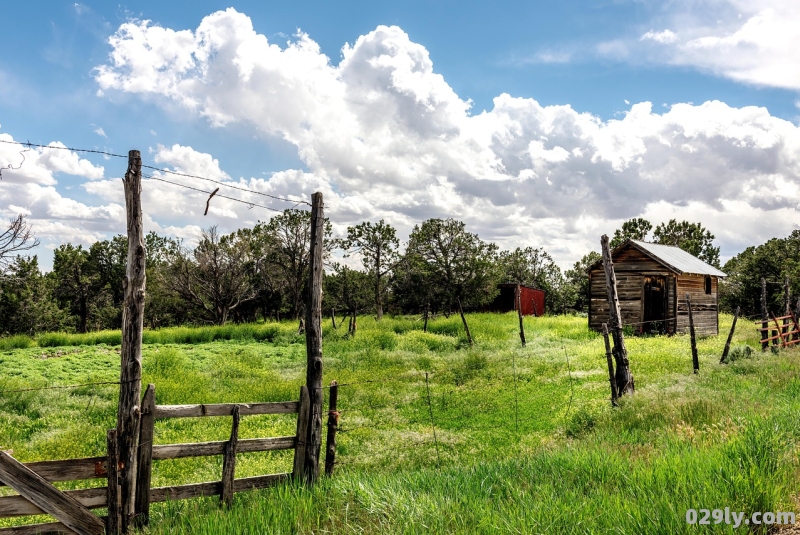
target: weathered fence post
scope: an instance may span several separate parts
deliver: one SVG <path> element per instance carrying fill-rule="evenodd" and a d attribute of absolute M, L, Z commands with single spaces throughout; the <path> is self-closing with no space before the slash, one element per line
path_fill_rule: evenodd
<path fill-rule="evenodd" d="M 322 379 L 323 371 L 321 318 L 323 265 L 324 212 L 322 193 L 317 192 L 312 195 L 311 228 L 310 239 L 308 301 L 306 308 L 306 331 L 307 365 L 306 384 L 310 401 L 310 412 L 306 443 L 304 478 L 309 484 L 314 484 L 319 474 L 319 458 L 321 446 L 321 421 L 323 401 Z"/>
<path fill-rule="evenodd" d="M 607 323 L 603 323 L 602 326 L 605 346 L 611 392 L 611 396 L 612 406 L 617 406 L 617 392 L 614 374 L 614 368 L 612 360 L 612 352 L 609 337 L 609 333 Z"/>
<path fill-rule="evenodd" d="M 738 317 L 740 313 L 740 308 L 741 307 L 737 306 L 731 328 L 720 360 L 720 364 L 724 362 L 728 355 L 735 329 Z"/>
<path fill-rule="evenodd" d="M 697 349 L 696 342 L 696 338 L 694 325 L 693 320 L 693 315 L 691 306 L 691 302 L 689 293 L 686 293 L 686 299 L 688 311 L 688 315 L 690 332 L 691 347 L 692 353 L 693 371 L 696 375 L 699 370 L 699 362 Z"/>
<path fill-rule="evenodd" d="M 106 535 L 118 535 L 120 531 L 121 512 L 120 505 L 119 466 L 119 459 L 117 433 L 116 429 L 110 429 L 107 433 L 107 482 L 108 486 L 107 495 L 107 504 L 108 514 L 106 526 Z"/>
<path fill-rule="evenodd" d="M 634 389 L 633 380 L 629 367 L 629 362 L 624 340 L 615 273 L 611 256 L 608 236 L 604 234 L 601 238 L 602 257 L 605 274 L 609 306 L 609 319 L 611 324 L 614 347 L 613 351 L 616 362 L 616 373 L 617 391 L 619 396 L 629 393 L 633 393 Z"/>
<path fill-rule="evenodd" d="M 518 315 L 519 321 L 519 326 L 521 343 L 523 347 L 526 345 L 525 333 L 524 331 L 523 316 L 521 308 L 521 286 L 518 284 L 516 288 L 517 306 Z"/>
<path fill-rule="evenodd" d="M 762 276 L 761 281 L 761 296 L 760 303 L 762 322 L 761 339 L 762 351 L 767 351 L 769 334 L 768 325 L 768 316 L 766 300 L 766 280 Z"/>
<path fill-rule="evenodd" d="M 128 248 L 126 274 L 123 284 L 124 289 L 119 400 L 117 414 L 117 431 L 120 459 L 122 463 L 121 496 L 122 515 L 120 528 L 123 533 L 127 532 L 135 510 L 135 501 L 141 389 L 141 350 L 146 283 L 145 270 L 145 247 L 142 223 L 141 192 L 141 158 L 139 150 L 130 150 L 128 168 L 123 180 L 126 204 L 127 234 Z"/>
<path fill-rule="evenodd" d="M 135 525 L 141 527 L 149 524 L 149 513 L 150 501 L 149 496 L 151 481 L 152 457 L 155 416 L 155 384 L 148 384 L 143 398 L 141 412 L 136 492 L 135 501 Z"/>
<path fill-rule="evenodd" d="M 232 427 L 229 441 L 225 443 L 223 451 L 222 486 L 220 501 L 225 507 L 231 507 L 233 503 L 236 454 L 238 443 L 238 435 L 240 419 L 239 405 L 233 407 L 232 416 Z"/>
<path fill-rule="evenodd" d="M 468 341 L 470 347 L 473 347 L 473 341 L 464 313 L 460 297 L 457 297 L 457 301 L 459 312 L 465 331 Z"/>
<path fill-rule="evenodd" d="M 330 382 L 329 407 L 327 425 L 326 450 L 325 463 L 325 475 L 332 475 L 335 466 L 336 444 L 336 433 L 338 429 L 339 412 L 337 411 L 338 393 L 338 385 L 336 380 Z"/>

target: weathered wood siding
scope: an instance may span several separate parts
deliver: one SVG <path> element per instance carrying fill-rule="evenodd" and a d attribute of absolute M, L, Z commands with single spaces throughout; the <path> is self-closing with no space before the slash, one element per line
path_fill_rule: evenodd
<path fill-rule="evenodd" d="M 697 334 L 706 335 L 718 335 L 718 302 L 717 298 L 718 282 L 717 277 L 711 277 L 711 294 L 705 294 L 705 276 L 701 275 L 685 274 L 677 277 L 677 333 L 688 333 L 689 327 L 688 310 L 685 296 L 688 292 L 691 298 L 694 325 Z"/>
<path fill-rule="evenodd" d="M 691 297 L 696 333 L 704 335 L 718 334 L 718 277 L 711 277 L 712 290 L 710 294 L 705 294 L 705 276 L 689 274 L 677 275 L 659 262 L 651 258 L 633 247 L 629 247 L 614 256 L 614 267 L 618 283 L 618 288 L 623 324 L 637 324 L 643 321 L 643 291 L 645 275 L 663 275 L 666 279 L 667 303 L 666 318 L 668 319 L 667 330 L 668 334 L 688 332 L 688 310 L 686 306 L 685 294 L 689 292 Z M 589 327 L 601 332 L 601 324 L 609 321 L 607 294 L 603 268 L 601 263 L 590 271 L 589 296 L 590 300 L 589 319 Z"/>

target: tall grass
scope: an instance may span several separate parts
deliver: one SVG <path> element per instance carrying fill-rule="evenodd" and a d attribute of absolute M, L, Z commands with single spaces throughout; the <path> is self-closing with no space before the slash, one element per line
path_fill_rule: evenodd
<path fill-rule="evenodd" d="M 145 329 L 143 335 L 143 344 L 199 344 L 225 340 L 237 340 L 280 343 L 292 343 L 303 339 L 296 334 L 297 327 L 284 323 L 268 324 L 230 324 L 222 326 L 189 327 L 185 326 L 171 327 L 153 330 Z M 86 333 L 46 333 L 37 336 L 34 343 L 40 347 L 52 347 L 94 345 L 121 345 L 121 332 L 117 330 L 105 330 Z M 31 347 L 33 341 L 27 345 L 19 345 L 11 347 Z M 3 339 L 0 339 L 0 349 L 2 349 Z"/>
<path fill-rule="evenodd" d="M 426 334 L 418 318 L 359 318 L 356 336 L 323 322 L 325 380 L 339 380 L 340 429 L 336 473 L 311 489 L 293 484 L 237 495 L 232 511 L 221 510 L 214 498 L 153 505 L 151 533 L 688 533 L 697 530 L 684 522 L 686 509 L 727 507 L 740 511 L 793 510 L 800 434 L 794 422 L 800 409 L 800 363 L 795 350 L 752 355 L 721 366 L 718 361 L 732 317 L 721 316 L 720 335 L 699 340 L 700 374 L 693 374 L 688 336 L 628 338 L 627 342 L 637 393 L 611 409 L 603 343 L 581 317 L 525 318 L 528 346 L 520 347 L 516 315 L 470 314 L 468 319 L 476 344 L 468 347 L 459 317 L 432 319 Z M 28 386 L 79 383 L 86 376 L 103 381 L 118 378 L 119 353 L 106 345 L 115 332 L 93 333 L 97 344 L 65 349 L 23 346 L 0 354 L 0 445 L 24 461 L 104 454 L 105 430 L 115 424 L 116 388 L 98 387 L 25 393 L 6 392 Z M 293 322 L 145 331 L 143 358 L 144 383 L 154 382 L 158 404 L 291 400 L 305 381 L 305 348 Z M 228 439 L 230 419 L 172 419 L 156 423 L 156 444 Z M 170 485 L 219 479 L 221 464 L 218 458 L 159 461 L 154 464 L 154 485 Z M 245 416 L 239 429 L 242 438 L 288 435 L 295 431 L 293 416 Z M 291 452 L 240 455 L 236 477 L 287 471 L 291 466 Z M 758 347 L 756 329 L 740 322 L 735 344 Z M 90 335 L 69 335 L 59 342 L 89 343 Z M 710 526 L 711 531 L 731 533 L 731 526 Z"/>

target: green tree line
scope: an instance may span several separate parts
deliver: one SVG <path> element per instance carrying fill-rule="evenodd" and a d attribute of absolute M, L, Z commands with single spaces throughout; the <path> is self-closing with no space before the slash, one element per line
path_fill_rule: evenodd
<path fill-rule="evenodd" d="M 370 313 L 380 319 L 384 313 L 445 314 L 487 309 L 497 294 L 497 283 L 523 284 L 545 290 L 546 313 L 558 314 L 587 311 L 587 268 L 601 257 L 595 250 L 586 255 L 564 272 L 541 246 L 504 250 L 468 231 L 464 221 L 432 218 L 415 225 L 403 247 L 394 228 L 383 220 L 348 226 L 345 237 L 332 240 L 330 222 L 325 223 L 325 274 L 323 300 L 324 312 L 340 319 Z M 180 241 L 151 232 L 146 235 L 147 265 L 145 324 L 151 328 L 185 324 L 217 324 L 303 317 L 310 243 L 310 213 L 302 210 L 287 210 L 266 222 L 228 234 L 220 234 L 215 227 L 204 230 L 194 249 Z M 37 257 L 24 254 L 38 244 L 24 216 L 17 216 L 0 236 L 0 334 L 34 334 L 47 331 L 81 332 L 120 328 L 128 239 L 122 235 L 96 242 L 87 248 L 66 243 L 54 250 L 53 271 L 42 273 Z M 800 230 L 745 250 L 722 267 L 731 276 L 721 285 L 720 300 L 723 310 L 741 306 L 748 316 L 758 312 L 761 276 L 770 280 L 769 301 L 773 310 L 782 305 L 783 289 L 772 283 L 791 277 L 793 296 L 800 290 Z M 612 247 L 633 239 L 678 246 L 719 268 L 719 248 L 713 245 L 714 236 L 700 224 L 674 220 L 654 226 L 649 221 L 639 218 L 627 221 L 613 234 Z"/>

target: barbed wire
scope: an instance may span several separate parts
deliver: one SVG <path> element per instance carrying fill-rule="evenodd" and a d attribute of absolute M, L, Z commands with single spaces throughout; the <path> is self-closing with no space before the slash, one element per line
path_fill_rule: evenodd
<path fill-rule="evenodd" d="M 198 179 L 214 183 L 242 191 L 282 201 L 289 202 L 311 206 L 311 204 L 306 201 L 277 196 L 242 187 L 226 182 L 220 181 L 206 177 L 173 171 L 166 169 L 143 164 L 141 168 L 145 168 L 178 176 Z"/>
<path fill-rule="evenodd" d="M 169 181 L 158 177 L 142 174 L 143 178 L 154 180 L 199 192 L 210 196 L 213 192 L 208 191 L 175 182 Z M 239 199 L 216 193 L 215 196 L 248 205 L 251 210 L 254 207 L 262 208 L 276 212 L 282 212 L 282 210 Z"/>
<path fill-rule="evenodd" d="M 61 150 L 66 150 L 75 152 L 94 153 L 113 157 L 124 158 L 128 158 L 128 155 L 122 155 L 95 149 L 83 149 L 77 148 L 38 144 L 27 142 L 16 141 L 0 140 L 0 143 L 19 145 L 25 146 L 30 149 L 34 147 Z"/>
<path fill-rule="evenodd" d="M 227 182 L 217 180 L 207 177 L 174 171 L 145 164 L 142 164 L 142 168 L 152 169 L 152 170 L 179 176 L 212 182 L 223 186 L 252 194 L 261 196 L 281 201 L 295 203 L 295 207 L 302 203 L 311 207 L 310 203 L 304 200 L 278 196 L 243 187 Z M 62 146 L 46 145 L 17 141 L 0 140 L 0 143 L 15 145 L 19 145 L 28 148 L 20 153 L 30 151 L 33 147 L 46 149 L 65 150 L 75 152 L 100 154 L 105 156 L 123 158 L 128 158 L 128 156 L 95 149 L 86 149 Z M 276 209 L 241 200 L 228 197 L 218 194 L 217 196 L 247 204 L 253 207 L 257 206 L 279 212 L 282 211 Z M 23 153 L 23 160 L 17 167 L 13 167 L 11 163 L 0 169 L 0 180 L 2 177 L 2 169 L 18 170 L 26 160 Z M 210 194 L 210 192 L 208 192 L 166 180 L 160 179 L 161 181 Z M 158 178 L 142 174 L 144 178 L 160 180 Z"/>

